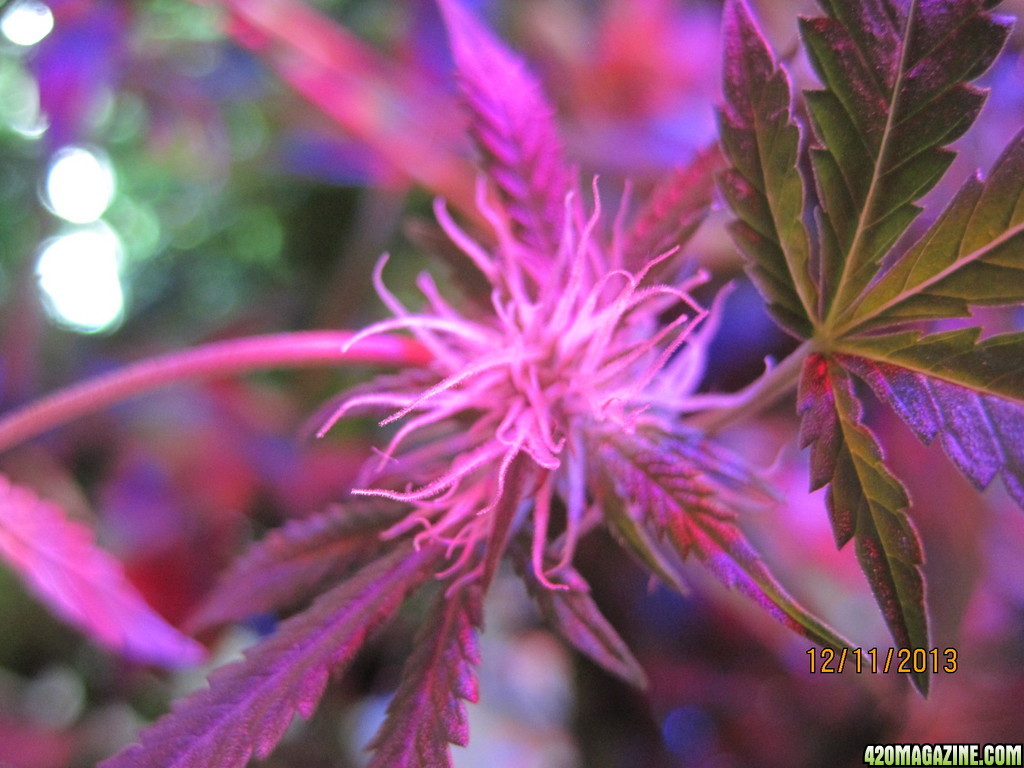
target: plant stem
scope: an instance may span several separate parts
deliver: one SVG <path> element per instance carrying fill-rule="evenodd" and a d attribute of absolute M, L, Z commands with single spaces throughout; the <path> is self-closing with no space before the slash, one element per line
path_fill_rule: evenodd
<path fill-rule="evenodd" d="M 774 404 L 780 398 L 789 392 L 798 382 L 803 363 L 810 353 L 816 349 L 817 341 L 807 340 L 774 367 L 750 385 L 738 397 L 739 401 L 737 405 L 700 412 L 686 423 L 709 434 L 713 434 L 739 421 L 757 414 Z"/>
<path fill-rule="evenodd" d="M 183 380 L 211 377 L 222 377 L 260 369 L 338 364 L 381 364 L 422 367 L 433 360 L 427 350 L 413 340 L 394 337 L 372 337 L 364 339 L 345 352 L 344 346 L 355 334 L 341 331 L 306 331 L 270 335 L 218 342 L 153 358 L 72 386 L 26 406 L 0 419 L 0 451 L 4 451 L 61 424 L 151 389 Z"/>

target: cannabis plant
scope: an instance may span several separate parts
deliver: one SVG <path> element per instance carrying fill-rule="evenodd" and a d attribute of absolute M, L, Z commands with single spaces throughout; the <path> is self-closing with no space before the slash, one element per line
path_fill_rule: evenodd
<path fill-rule="evenodd" d="M 410 307 L 389 289 L 388 256 L 379 259 L 372 281 L 389 317 L 355 332 L 303 332 L 225 342 L 146 361 L 40 401 L 0 421 L 0 447 L 6 448 L 89 411 L 170 381 L 274 366 L 379 364 L 392 370 L 344 393 L 326 409 L 319 436 L 353 415 L 375 413 L 385 431 L 356 488 L 333 508 L 274 530 L 232 565 L 188 625 L 196 633 L 268 611 L 287 614 L 272 633 L 183 699 L 103 768 L 233 768 L 271 753 L 296 714 L 310 717 L 329 682 L 413 594 L 430 603 L 383 724 L 370 744 L 373 766 L 450 766 L 449 746 L 469 740 L 464 702 L 478 699 L 474 671 L 485 596 L 503 562 L 512 565 L 553 630 L 608 672 L 643 687 L 645 672 L 595 603 L 573 560 L 580 539 L 604 527 L 662 583 L 684 590 L 684 561 L 693 560 L 811 642 L 839 651 L 855 647 L 796 602 L 773 575 L 742 531 L 743 514 L 772 502 L 772 488 L 716 436 L 795 390 L 801 445 L 810 449 L 810 489 L 827 486 L 828 511 L 838 547 L 851 542 L 898 649 L 927 652 L 929 639 L 920 541 L 907 515 L 911 500 L 863 415 L 868 391 L 894 411 L 925 444 L 938 438 L 952 462 L 981 490 L 999 475 L 1013 499 L 1024 507 L 1024 333 L 983 336 L 979 327 L 947 324 L 978 306 L 1020 303 L 1024 295 L 1024 139 L 1015 137 L 986 177 L 971 176 L 930 224 L 918 226 L 919 200 L 937 184 L 954 158 L 947 146 L 972 126 L 986 93 L 972 84 L 996 59 L 1011 26 L 986 0 L 820 0 L 824 15 L 800 20 L 803 46 L 822 86 L 797 95 L 743 0 L 728 0 L 724 14 L 724 102 L 719 114 L 720 140 L 635 206 L 629 189 L 609 191 L 566 164 L 550 105 L 528 67 L 455 0 L 439 0 L 480 170 L 475 217 L 459 218 L 438 198 L 433 212 L 458 265 L 456 285 L 439 285 L 428 271 L 415 280 L 420 298 Z M 195 662 L 204 648 L 149 610 L 112 558 L 93 545 L 90 531 L 29 489 L 4 482 L 0 489 L 0 553 L 50 608 L 98 641 L 138 660 L 174 666 Z M 715 183 L 734 217 L 731 233 L 775 322 L 799 344 L 742 392 L 715 395 L 700 387 L 723 303 L 707 296 L 708 276 L 684 250 L 713 201 Z M 914 666 L 913 683 L 926 694 L 929 669 Z"/>

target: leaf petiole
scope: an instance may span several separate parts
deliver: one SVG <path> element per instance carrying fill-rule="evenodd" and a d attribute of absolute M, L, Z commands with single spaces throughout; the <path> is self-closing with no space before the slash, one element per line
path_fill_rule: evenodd
<path fill-rule="evenodd" d="M 688 425 L 700 430 L 709 435 L 716 433 L 733 424 L 760 413 L 771 406 L 790 391 L 795 388 L 798 382 L 804 360 L 813 352 L 818 351 L 819 343 L 815 338 L 805 341 L 777 365 L 768 370 L 744 390 L 735 396 L 738 401 L 736 405 L 702 411 L 686 421 Z"/>
<path fill-rule="evenodd" d="M 433 358 L 421 344 L 409 338 L 379 336 L 361 340 L 350 349 L 344 349 L 354 333 L 342 331 L 304 331 L 277 334 L 210 343 L 190 350 L 154 357 L 64 389 L 0 418 L 0 451 L 6 450 L 39 435 L 48 430 L 92 412 L 158 387 L 185 380 L 228 376 L 261 369 L 339 364 L 383 364 L 401 367 L 425 367 Z"/>

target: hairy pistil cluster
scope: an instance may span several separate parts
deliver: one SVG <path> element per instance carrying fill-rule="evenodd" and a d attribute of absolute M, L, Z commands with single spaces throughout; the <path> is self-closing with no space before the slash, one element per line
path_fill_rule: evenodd
<path fill-rule="evenodd" d="M 349 397 L 328 419 L 320 434 L 353 410 L 384 408 L 393 410 L 380 425 L 401 422 L 374 469 L 380 478 L 394 458 L 429 480 L 402 488 L 368 487 L 354 492 L 412 504 L 413 512 L 388 533 L 393 537 L 421 526 L 416 542 L 440 541 L 447 545 L 451 564 L 443 575 L 473 580 L 483 573 L 486 549 L 505 546 L 493 512 L 512 498 L 518 506 L 511 530 L 532 529 L 531 566 L 542 583 L 555 588 L 558 570 L 570 562 L 581 531 L 601 516 L 589 506 L 585 437 L 606 426 L 629 432 L 683 410 L 696 375 L 703 366 L 703 333 L 691 333 L 707 314 L 687 292 L 705 279 L 700 274 L 676 287 L 652 282 L 648 272 L 674 252 L 659 254 L 637 273 L 624 269 L 618 244 L 621 214 L 616 219 L 608 248 L 600 240 L 601 204 L 595 188 L 593 209 L 588 216 L 576 193 L 567 194 L 561 242 L 556 254 L 539 253 L 523 245 L 481 189 L 478 204 L 498 237 L 491 254 L 454 222 L 440 200 L 434 207 L 441 226 L 491 284 L 490 313 L 468 318 L 443 297 L 429 274 L 421 272 L 416 282 L 426 301 L 424 312 L 412 313 L 385 287 L 382 276 L 387 257 L 380 259 L 373 278 L 377 292 L 395 317 L 369 326 L 351 340 L 406 328 L 434 355 L 436 380 L 425 386 L 400 377 L 376 381 L 373 390 Z M 550 521 L 557 498 L 564 508 L 564 527 L 555 564 L 547 560 Z M 675 394 L 651 385 L 658 373 L 674 381 Z"/>

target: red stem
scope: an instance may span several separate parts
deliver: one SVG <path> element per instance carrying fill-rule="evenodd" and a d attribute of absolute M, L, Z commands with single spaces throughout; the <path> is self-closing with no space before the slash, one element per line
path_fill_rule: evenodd
<path fill-rule="evenodd" d="M 395 337 L 372 337 L 361 340 L 351 350 L 343 351 L 344 346 L 355 334 L 341 331 L 306 331 L 247 338 L 213 343 L 182 352 L 177 352 L 153 358 L 72 386 L 26 406 L 0 419 L 0 451 L 6 450 L 66 422 L 157 387 L 187 379 L 228 376 L 259 369 L 324 365 L 332 363 L 355 364 L 385 364 L 399 367 L 428 365 L 432 359 L 426 349 L 413 340 Z"/>

